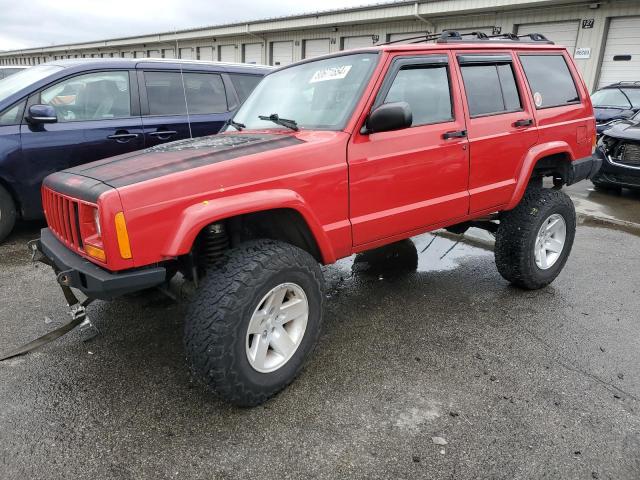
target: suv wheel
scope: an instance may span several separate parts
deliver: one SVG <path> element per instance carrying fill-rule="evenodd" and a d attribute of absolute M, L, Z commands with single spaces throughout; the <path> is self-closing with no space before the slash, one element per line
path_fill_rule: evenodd
<path fill-rule="evenodd" d="M 527 289 L 538 289 L 548 285 L 556 278 L 566 263 L 574 241 L 576 225 L 576 217 L 574 205 L 567 195 L 558 190 L 531 188 L 526 193 L 519 205 L 514 209 L 504 213 L 500 221 L 500 225 L 496 234 L 495 257 L 498 270 L 503 277 L 515 285 Z"/>
<path fill-rule="evenodd" d="M 306 252 L 289 244 L 268 240 L 261 240 L 244 244 L 227 252 L 208 272 L 190 306 L 185 323 L 185 344 L 188 361 L 193 372 L 224 399 L 238 406 L 254 406 L 264 402 L 291 383 L 304 366 L 319 339 L 324 294 L 322 273 L 316 260 Z"/>
<path fill-rule="evenodd" d="M 0 242 L 2 242 L 12 231 L 16 221 L 17 214 L 15 205 L 13 199 L 6 189 L 0 186 Z"/>

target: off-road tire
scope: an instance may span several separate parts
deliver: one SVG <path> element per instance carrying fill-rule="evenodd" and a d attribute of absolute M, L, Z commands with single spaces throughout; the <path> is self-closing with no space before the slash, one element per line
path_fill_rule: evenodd
<path fill-rule="evenodd" d="M 519 287 L 530 290 L 539 289 L 548 285 L 556 278 L 564 266 L 569 256 L 575 236 L 576 222 L 575 208 L 572 201 L 566 194 L 559 190 L 536 188 L 529 188 L 516 208 L 503 214 L 496 234 L 495 251 L 495 260 L 498 271 L 506 280 Z M 539 268 L 535 260 L 534 249 L 537 235 L 543 222 L 554 214 L 561 214 L 566 224 L 566 237 L 564 247 L 559 258 L 553 266 L 546 270 Z"/>
<path fill-rule="evenodd" d="M 7 236 L 11 233 L 15 225 L 17 214 L 16 208 L 13 199 L 7 190 L 0 185 L 0 243 L 5 240 Z"/>
<path fill-rule="evenodd" d="M 248 242 L 230 250 L 209 269 L 190 305 L 186 317 L 184 337 L 187 360 L 192 372 L 220 397 L 235 405 L 245 407 L 256 406 L 266 401 L 290 384 L 300 372 L 309 358 L 319 338 L 322 321 L 324 293 L 324 281 L 317 261 L 305 251 L 289 244 L 271 240 L 261 240 Z M 307 326 L 300 344 L 291 358 L 277 370 L 270 373 L 260 373 L 250 365 L 246 351 L 246 337 L 250 319 L 262 298 L 274 287 L 285 282 L 293 282 L 302 287 L 306 295 L 309 307 Z"/>

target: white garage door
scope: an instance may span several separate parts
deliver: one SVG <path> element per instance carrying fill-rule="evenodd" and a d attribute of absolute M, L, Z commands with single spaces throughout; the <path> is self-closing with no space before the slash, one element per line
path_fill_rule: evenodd
<path fill-rule="evenodd" d="M 161 58 L 161 54 L 160 50 L 149 50 L 148 53 L 148 57 L 151 58 Z"/>
<path fill-rule="evenodd" d="M 402 40 L 409 39 L 414 39 L 408 41 L 414 41 L 419 40 L 414 37 L 418 37 L 422 35 L 426 35 L 426 33 L 424 32 L 414 32 L 412 33 L 405 33 L 391 34 L 390 33 L 388 42 L 396 42 L 401 45 L 402 41 Z"/>
<path fill-rule="evenodd" d="M 311 58 L 323 55 L 330 53 L 330 42 L 328 38 L 326 39 L 309 39 L 304 41 L 304 49 L 303 58 Z"/>
<path fill-rule="evenodd" d="M 198 50 L 198 59 L 200 60 L 211 61 L 214 59 L 213 56 L 213 47 L 199 47 Z"/>
<path fill-rule="evenodd" d="M 640 17 L 632 17 L 628 18 L 615 18 L 611 20 L 604 53 L 600 76 L 599 87 L 605 86 L 620 81 L 640 81 Z"/>
<path fill-rule="evenodd" d="M 558 22 L 534 24 L 523 24 L 518 27 L 518 35 L 534 33 L 540 33 L 558 45 L 565 46 L 572 56 L 575 49 L 579 26 L 579 21 L 570 21 L 568 22 Z"/>
<path fill-rule="evenodd" d="M 193 59 L 193 50 L 190 46 L 186 48 L 180 48 L 180 58 L 183 59 Z"/>
<path fill-rule="evenodd" d="M 371 34 L 367 36 L 363 36 L 345 37 L 343 39 L 343 50 L 358 48 L 364 48 L 371 47 L 374 45 Z"/>
<path fill-rule="evenodd" d="M 272 65 L 277 66 L 283 66 L 288 65 L 293 62 L 293 41 L 283 41 L 279 42 L 272 42 Z"/>
<path fill-rule="evenodd" d="M 262 64 L 262 52 L 263 44 L 259 43 L 253 44 L 245 44 L 243 47 L 243 62 L 251 64 Z"/>
<path fill-rule="evenodd" d="M 169 59 L 175 58 L 175 53 L 174 49 L 164 49 L 163 52 L 163 58 L 171 58 Z"/>
<path fill-rule="evenodd" d="M 219 60 L 223 62 L 236 62 L 236 49 L 235 45 L 223 45 L 219 47 Z"/>
<path fill-rule="evenodd" d="M 134 52 L 135 58 L 145 58 L 146 56 L 146 52 L 144 51 L 136 51 Z"/>

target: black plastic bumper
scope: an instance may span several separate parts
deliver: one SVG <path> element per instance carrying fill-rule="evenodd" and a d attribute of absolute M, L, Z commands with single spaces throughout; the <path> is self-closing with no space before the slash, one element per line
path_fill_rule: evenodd
<path fill-rule="evenodd" d="M 152 267 L 118 273 L 111 273 L 88 261 L 70 250 L 56 238 L 50 230 L 45 228 L 41 230 L 41 236 L 37 244 L 38 249 L 46 259 L 45 263 L 51 264 L 57 275 L 59 283 L 68 286 L 79 289 L 90 298 L 105 299 L 111 299 L 119 296 L 153 287 L 162 284 L 166 277 L 166 269 L 162 267 Z"/>
<path fill-rule="evenodd" d="M 640 188 L 640 168 L 622 165 L 612 162 L 599 146 L 594 154 L 594 158 L 599 158 L 601 163 L 600 168 L 592 178 L 597 183 L 604 184 L 617 185 L 623 187 L 636 188 Z"/>
<path fill-rule="evenodd" d="M 571 167 L 567 173 L 566 184 L 571 185 L 583 180 L 590 179 L 600 170 L 602 163 L 602 159 L 595 154 L 592 156 L 576 160 L 571 163 Z"/>

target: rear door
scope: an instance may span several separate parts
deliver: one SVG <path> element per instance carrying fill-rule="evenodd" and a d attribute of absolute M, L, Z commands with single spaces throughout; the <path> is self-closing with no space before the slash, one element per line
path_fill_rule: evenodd
<path fill-rule="evenodd" d="M 349 145 L 348 155 L 349 161 L 350 208 L 354 245 L 362 245 L 393 237 L 416 233 L 441 222 L 447 222 L 466 215 L 468 210 L 468 180 L 469 170 L 467 140 L 465 136 L 465 121 L 458 81 L 450 67 L 450 56 L 445 52 L 426 55 L 396 57 L 391 64 L 372 108 L 385 103 L 408 102 L 413 114 L 412 127 L 401 130 L 369 134 L 355 133 Z"/>
<path fill-rule="evenodd" d="M 470 214 L 490 210 L 508 202 L 514 192 L 519 169 L 525 156 L 531 147 L 536 144 L 538 135 L 532 108 L 522 86 L 525 84 L 510 52 L 494 52 L 478 53 L 475 51 L 456 53 L 457 67 L 461 76 L 464 96 L 466 100 L 466 121 L 470 152 L 469 190 L 470 196 Z"/>
<path fill-rule="evenodd" d="M 21 127 L 22 154 L 21 175 L 17 178 L 24 188 L 34 192 L 39 191 L 41 181 L 48 174 L 77 165 L 141 149 L 144 145 L 142 123 L 139 113 L 138 88 L 135 71 L 115 70 L 111 71 L 99 71 L 72 76 L 58 82 L 29 97 L 28 105 L 43 104 L 54 106 L 58 119 L 57 123 L 33 125 L 23 121 Z"/>

